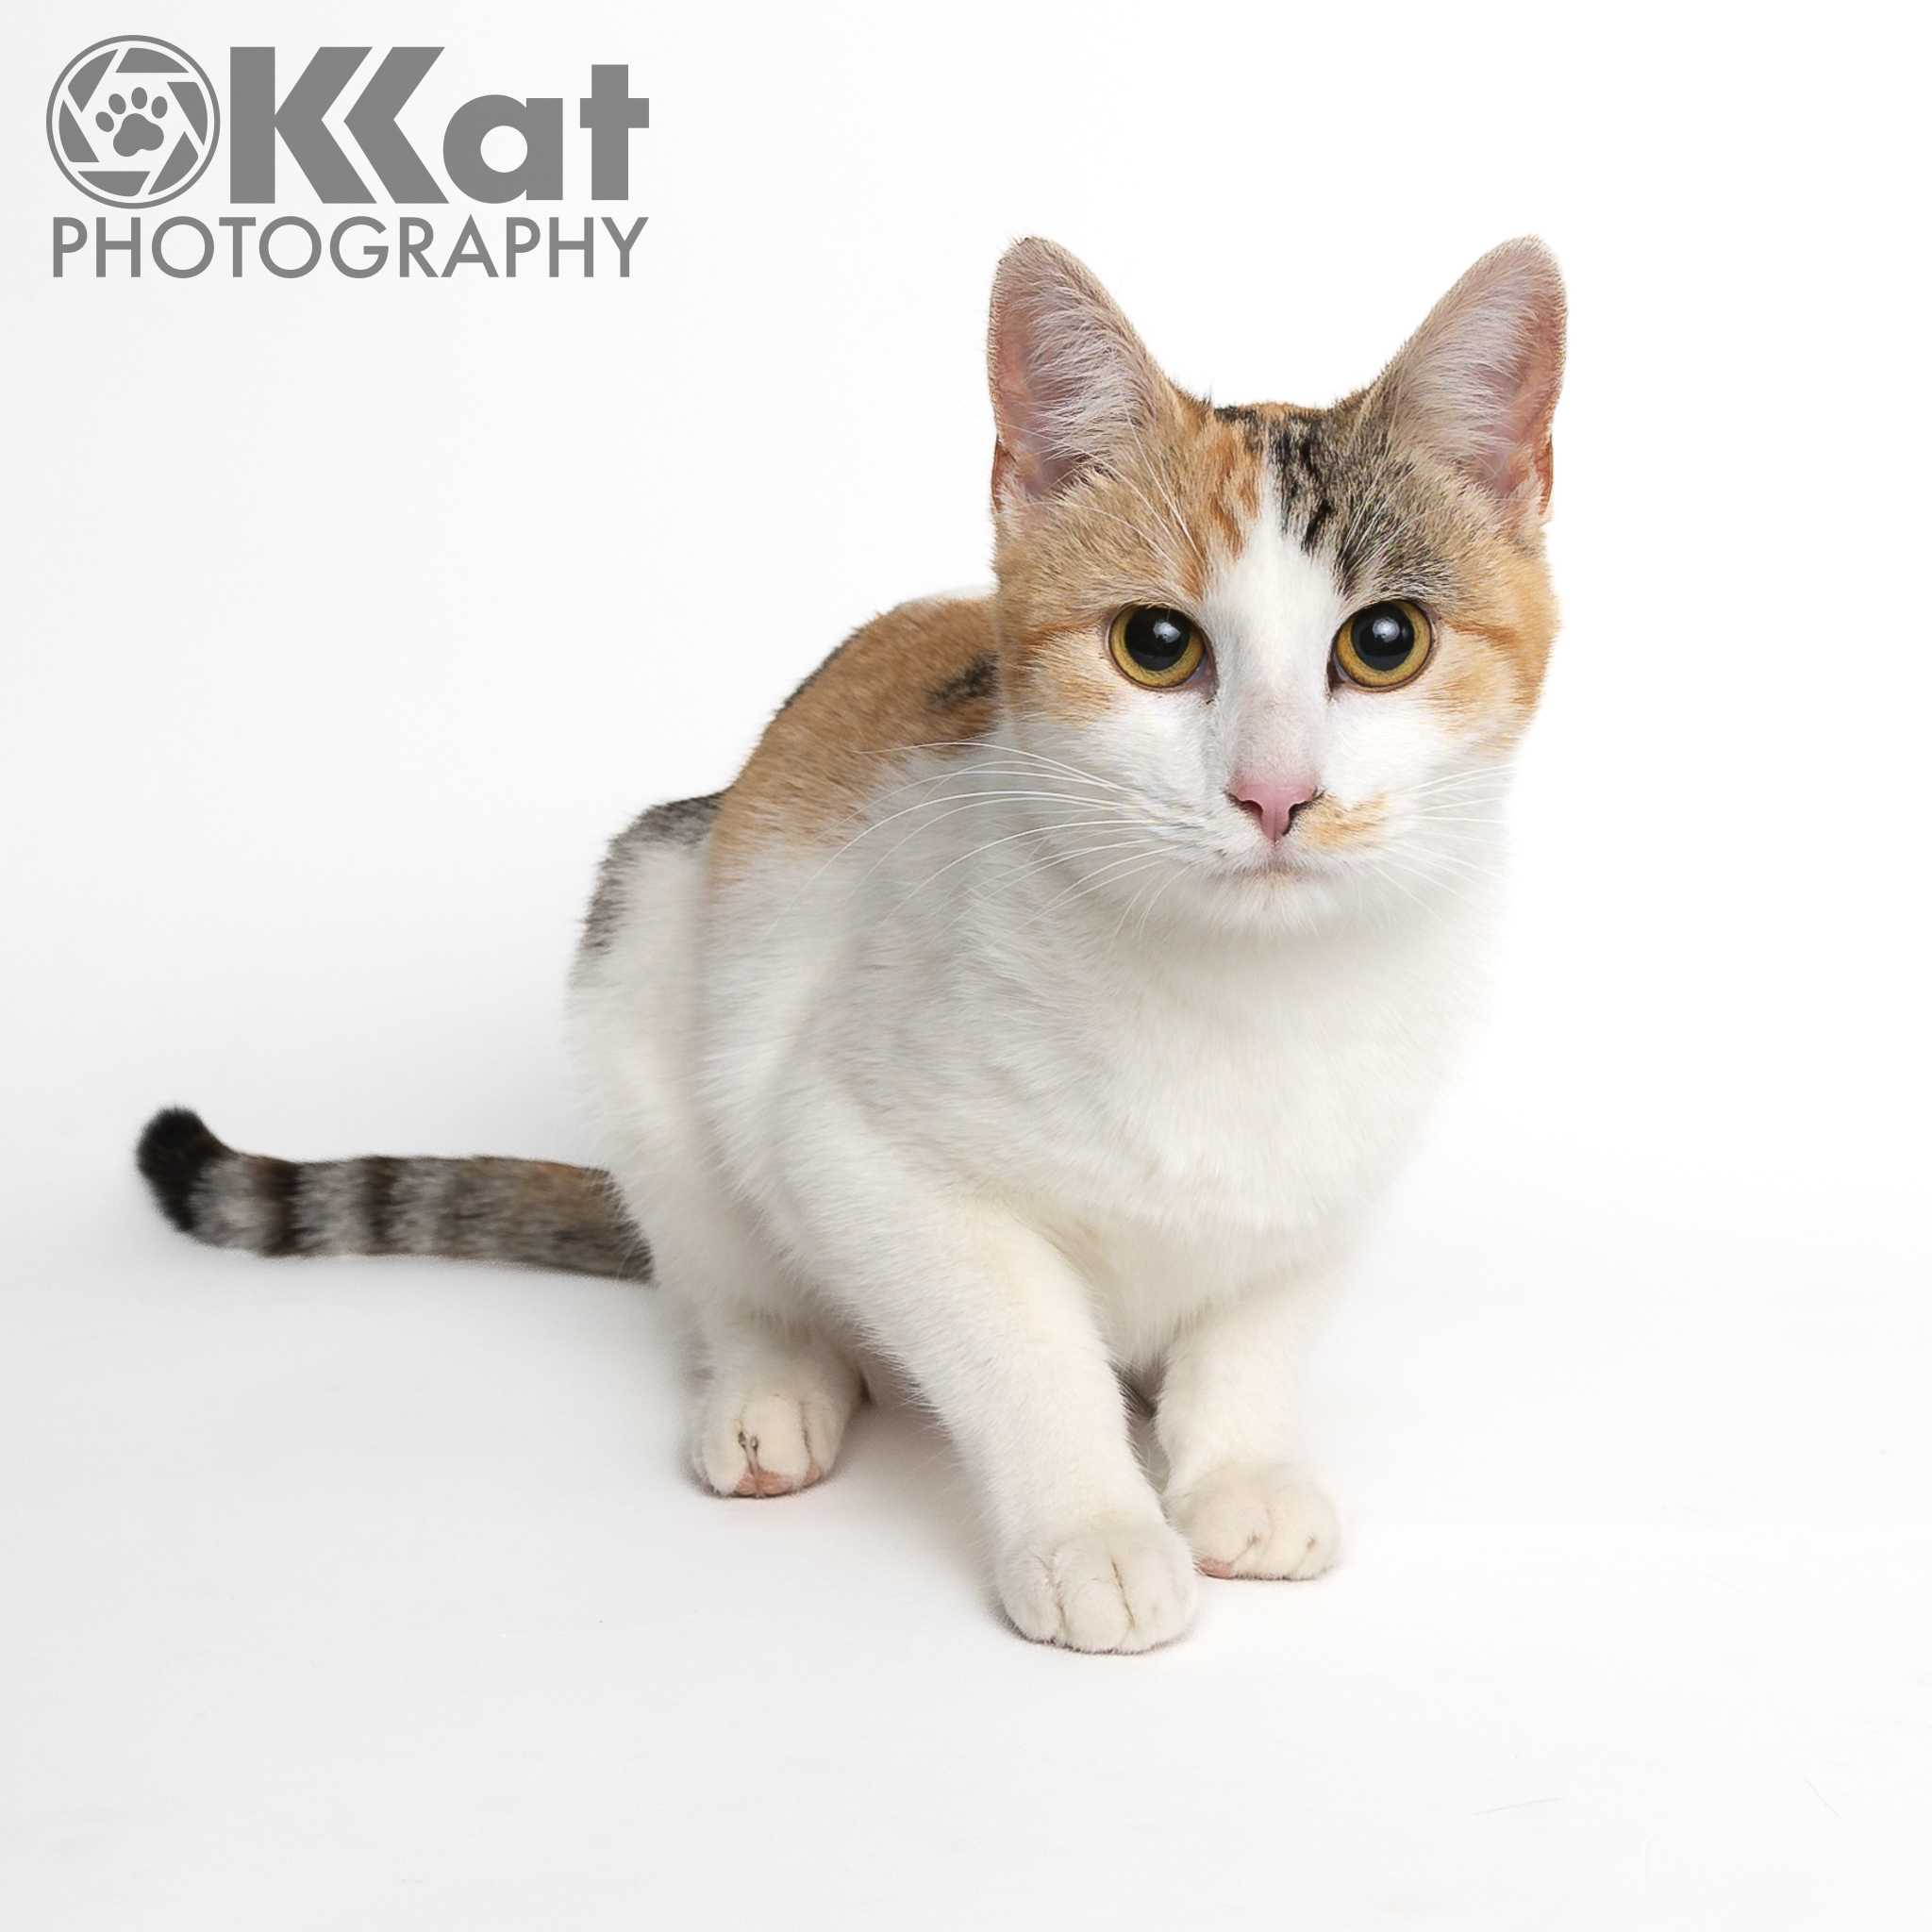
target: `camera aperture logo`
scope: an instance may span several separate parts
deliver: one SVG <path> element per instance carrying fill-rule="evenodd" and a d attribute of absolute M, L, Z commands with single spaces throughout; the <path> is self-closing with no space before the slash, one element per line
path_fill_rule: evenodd
<path fill-rule="evenodd" d="M 124 224 L 55 215 L 51 272 L 108 274 L 112 258 L 131 279 L 147 264 L 169 279 L 263 272 L 279 280 L 301 279 L 327 262 L 340 276 L 447 279 L 467 267 L 491 279 L 516 279 L 522 258 L 528 273 L 595 276 L 600 255 L 625 279 L 646 216 L 507 214 L 488 236 L 474 212 L 449 219 L 356 212 L 319 225 L 304 216 L 234 212 L 276 202 L 278 163 L 292 163 L 317 202 L 368 208 L 384 199 L 404 206 L 563 202 L 567 169 L 587 163 L 591 202 L 629 200 L 633 133 L 650 128 L 649 99 L 631 95 L 627 65 L 593 64 L 575 119 L 588 140 L 567 146 L 564 97 L 480 93 L 448 112 L 440 148 L 442 179 L 427 164 L 420 104 L 407 133 L 398 118 L 444 50 L 435 46 L 391 46 L 366 69 L 372 47 L 322 46 L 278 86 L 275 47 L 230 47 L 226 111 L 208 73 L 177 45 L 149 36 L 124 36 L 89 46 L 63 70 L 47 103 L 47 141 L 66 182 L 92 200 L 127 212 Z M 208 222 L 177 212 L 144 228 L 140 212 L 175 200 L 205 176 L 225 135 L 230 211 Z"/>
<path fill-rule="evenodd" d="M 57 82 L 47 107 L 47 137 L 57 163 L 69 181 L 91 198 L 115 207 L 148 208 L 174 199 L 199 179 L 212 158 L 220 135 L 219 105 L 208 76 L 190 56 L 168 42 L 145 37 L 128 36 L 96 43 L 76 56 Z"/>

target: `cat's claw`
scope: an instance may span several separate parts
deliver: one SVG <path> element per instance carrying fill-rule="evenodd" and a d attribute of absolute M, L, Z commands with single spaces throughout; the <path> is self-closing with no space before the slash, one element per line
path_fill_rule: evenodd
<path fill-rule="evenodd" d="M 1001 1565 L 998 1589 L 1008 1615 L 1024 1637 L 1090 1653 L 1131 1653 L 1148 1650 L 1181 1635 L 1193 1614 L 1197 1591 L 1189 1547 L 1164 1524 L 1109 1524 L 1022 1546 L 1010 1552 Z"/>
<path fill-rule="evenodd" d="M 1339 1549 L 1340 1524 L 1333 1504 L 1320 1487 L 1289 1464 L 1236 1466 L 1216 1472 L 1168 1501 L 1170 1516 L 1187 1539 L 1200 1571 L 1211 1576 L 1307 1580 L 1331 1567 Z"/>
<path fill-rule="evenodd" d="M 705 1404 L 694 1444 L 694 1460 L 701 1479 L 718 1494 L 734 1496 L 769 1497 L 796 1492 L 820 1481 L 836 1460 L 850 1407 L 827 1393 L 769 1390 L 715 1391 Z"/>

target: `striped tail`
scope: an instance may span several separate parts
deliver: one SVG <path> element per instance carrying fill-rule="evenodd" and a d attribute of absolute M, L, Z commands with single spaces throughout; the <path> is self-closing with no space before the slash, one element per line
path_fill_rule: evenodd
<path fill-rule="evenodd" d="M 175 1226 L 204 1242 L 269 1256 L 411 1255 L 505 1262 L 631 1280 L 650 1277 L 649 1247 L 628 1219 L 609 1175 L 599 1170 L 548 1162 L 485 1157 L 463 1158 L 367 1157 L 344 1160 L 297 1163 L 234 1151 L 220 1141 L 189 1109 L 170 1108 L 155 1115 L 142 1134 L 135 1158 L 162 1212 Z"/>

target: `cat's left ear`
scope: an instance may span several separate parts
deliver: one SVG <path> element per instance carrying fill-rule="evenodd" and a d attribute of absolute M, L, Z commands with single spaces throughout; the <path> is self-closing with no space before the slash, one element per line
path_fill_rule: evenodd
<path fill-rule="evenodd" d="M 1554 256 L 1540 239 L 1525 237 L 1502 244 L 1480 258 L 1443 297 L 1370 391 L 1367 408 L 1397 445 L 1419 446 L 1451 464 L 1478 487 L 1513 532 L 1533 526 L 1547 513 L 1553 479 L 1552 425 L 1564 365 L 1566 307 L 1563 284 Z"/>
<path fill-rule="evenodd" d="M 996 270 L 989 329 L 989 379 L 998 438 L 993 475 L 993 498 L 998 510 L 1026 510 L 1055 496 L 1116 445 L 1136 436 L 1172 408 L 1175 392 L 1108 291 L 1078 259 L 1052 242 L 1031 237 L 1009 247 Z"/>

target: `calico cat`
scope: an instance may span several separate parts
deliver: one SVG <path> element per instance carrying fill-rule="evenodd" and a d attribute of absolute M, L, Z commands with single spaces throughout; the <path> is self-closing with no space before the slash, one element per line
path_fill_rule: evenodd
<path fill-rule="evenodd" d="M 645 812 L 606 858 L 572 978 L 573 1050 L 610 1158 L 609 1174 L 533 1162 L 365 1159 L 300 1166 L 233 1153 L 180 1109 L 149 1124 L 138 1158 L 167 1214 L 200 1240 L 268 1253 L 465 1255 L 658 1280 L 689 1326 L 696 1371 L 691 1452 L 702 1481 L 723 1495 L 777 1496 L 830 1472 L 870 1362 L 889 1364 L 942 1420 L 983 1496 L 1001 1602 L 1024 1636 L 1090 1651 L 1141 1651 L 1180 1634 L 1196 1602 L 1195 1575 L 1307 1578 L 1334 1558 L 1336 1515 L 1298 1458 L 1295 1374 L 1314 1317 L 1464 1035 L 1494 909 L 1499 804 L 1557 627 L 1542 543 L 1565 325 L 1560 277 L 1540 242 L 1505 243 L 1460 279 L 1374 384 L 1328 408 L 1211 407 L 1172 385 L 1093 275 L 1059 247 L 1024 240 L 998 266 L 990 329 L 996 589 L 895 608 L 848 638 L 787 702 L 728 789 Z M 1155 1476 L 1136 1457 L 1124 1383 L 1152 1401 Z"/>

